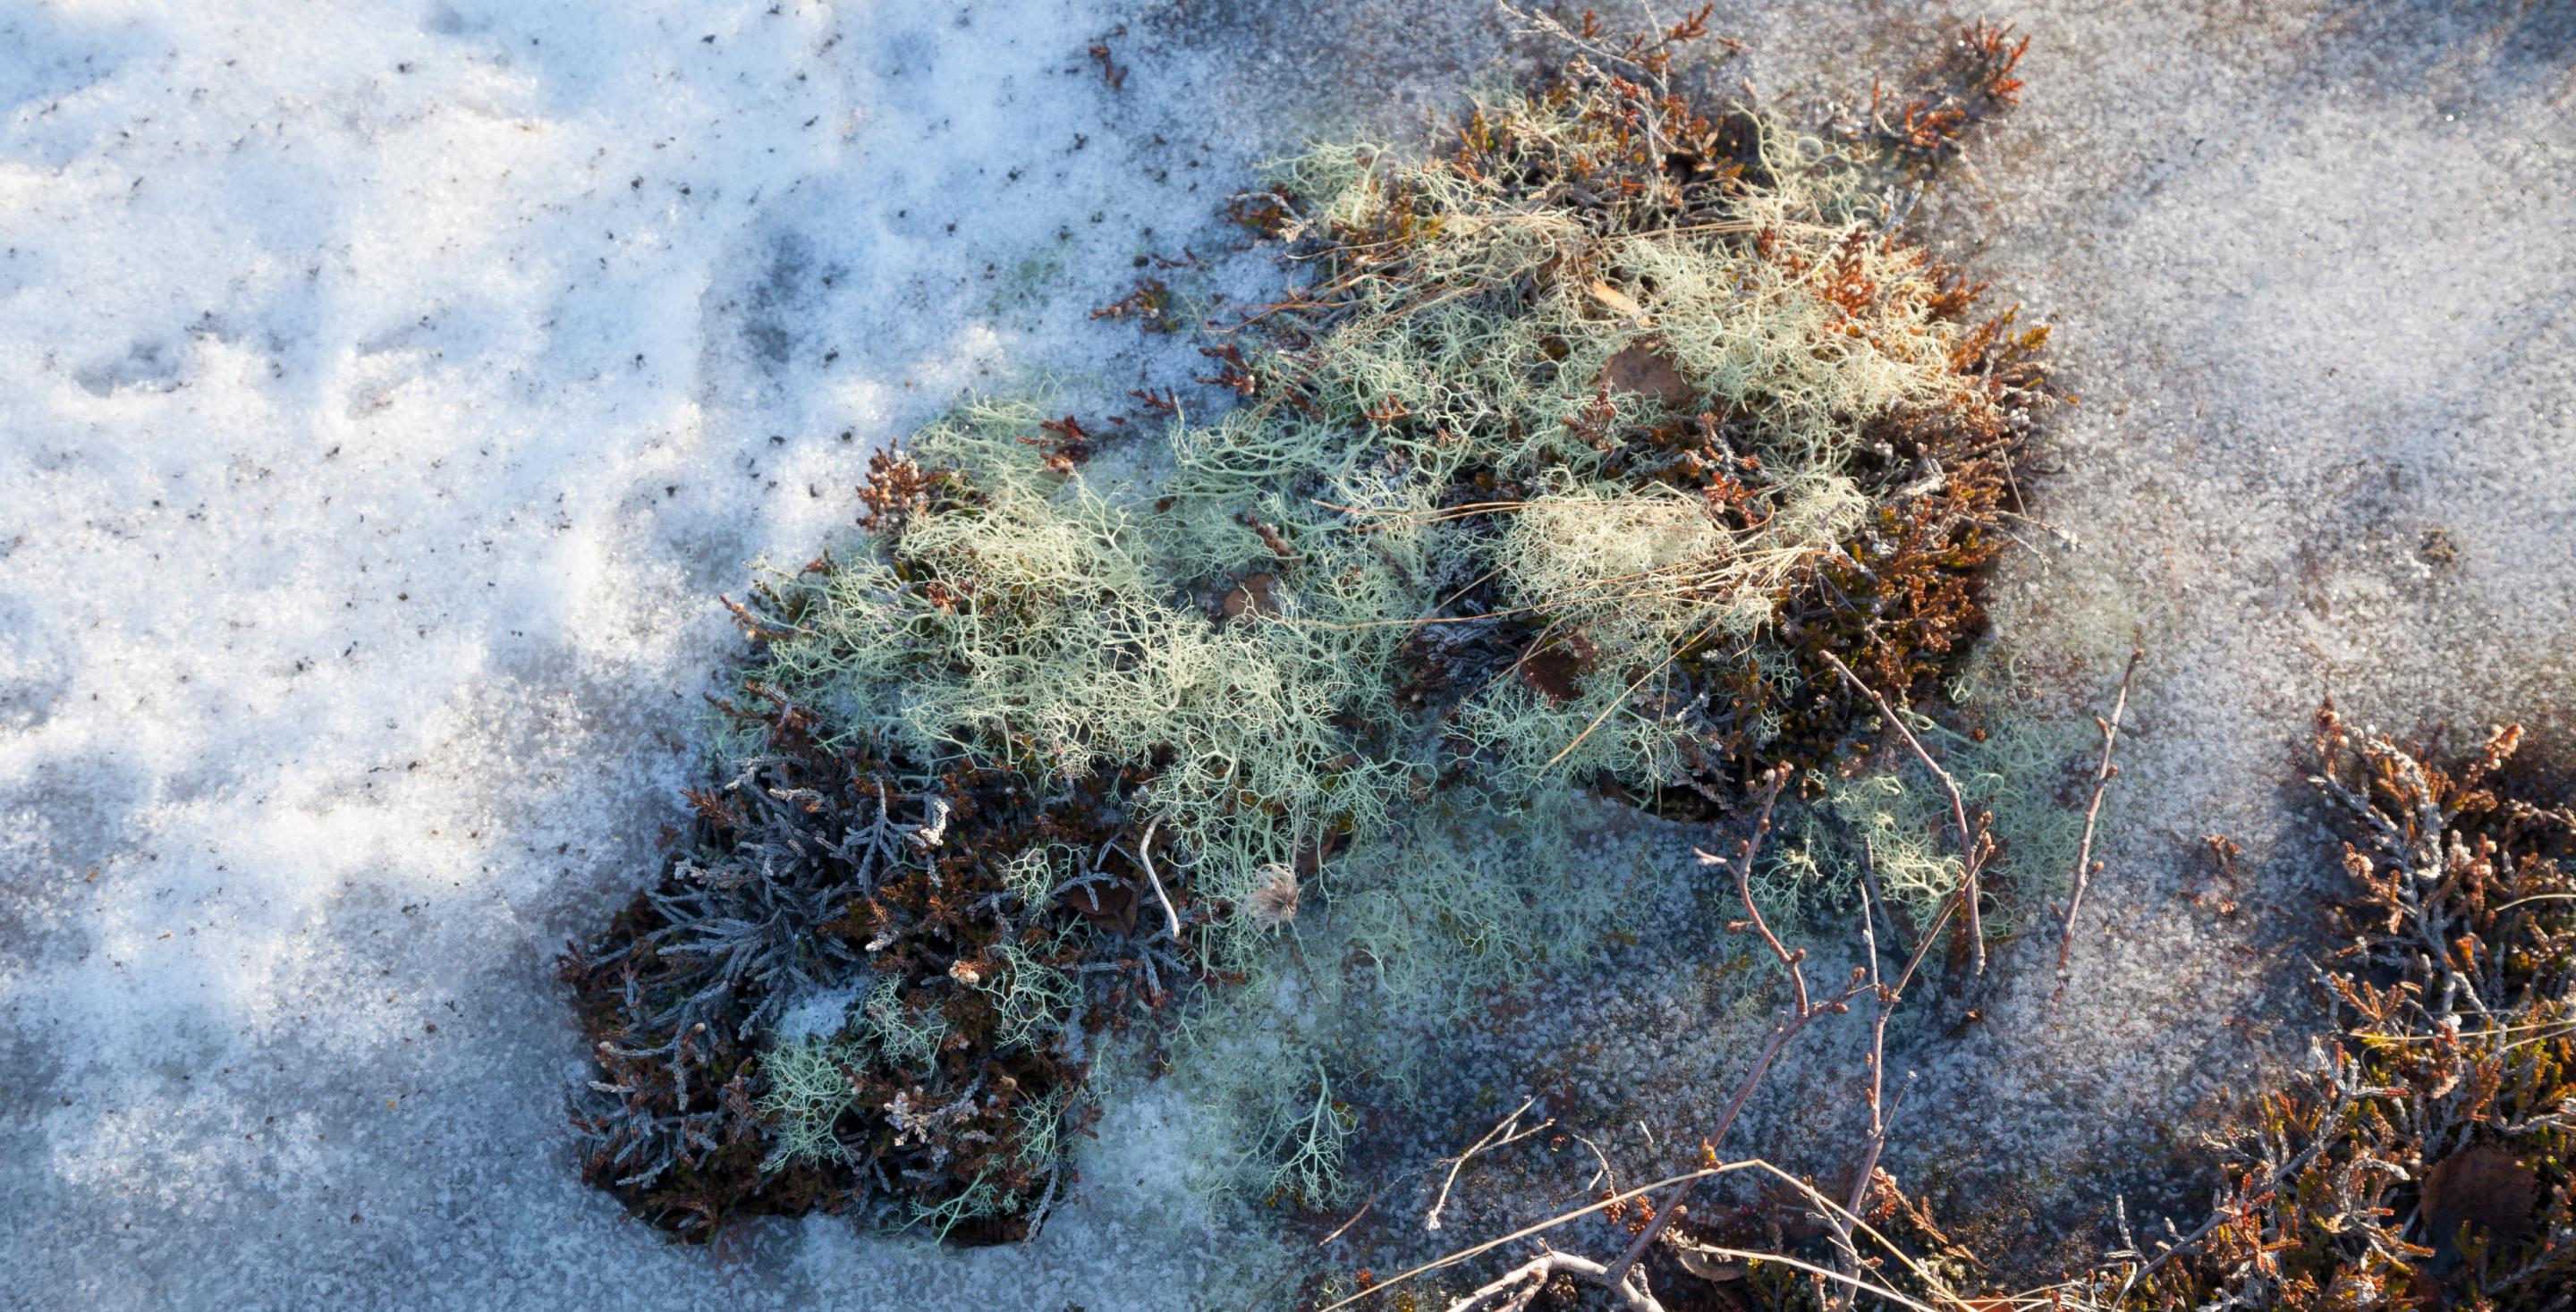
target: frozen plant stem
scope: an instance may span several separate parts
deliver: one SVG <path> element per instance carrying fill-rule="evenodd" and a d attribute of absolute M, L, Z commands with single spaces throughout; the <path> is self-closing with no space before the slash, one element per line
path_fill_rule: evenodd
<path fill-rule="evenodd" d="M 1979 894 L 1979 873 L 1993 850 L 1993 841 L 1981 826 L 1971 825 L 1960 789 L 1953 777 L 1928 750 L 1885 697 L 1859 679 L 1840 659 L 1830 652 L 1818 653 L 1842 678 L 1876 705 L 1885 721 L 1893 727 L 1940 784 L 1950 801 L 1962 856 L 1960 895 L 1967 912 L 1974 975 L 1982 977 L 1987 966 Z"/>
<path fill-rule="evenodd" d="M 1159 818 L 1149 823 L 1138 847 L 1138 860 L 1147 875 L 1158 900 L 1166 914 L 1169 932 L 1176 942 L 1181 938 L 1181 923 L 1176 911 L 1150 859 L 1150 852 L 1159 823 Z"/>
<path fill-rule="evenodd" d="M 1316 1310 L 1334 1312 L 1379 1297 L 1416 1278 L 1460 1264 L 1522 1240 L 1531 1239 L 1572 1222 L 1646 1198 L 1670 1187 L 1745 1171 L 1757 1171 L 1811 1201 L 1824 1214 L 1840 1212 L 1839 1205 L 1817 1192 L 1812 1186 L 1763 1159 L 1755 1158 L 1713 1164 L 1615 1193 L 1508 1233 L 1420 1264 Z M 1516 1312 L 1527 1307 L 1549 1274 L 1559 1274 L 1606 1287 L 1609 1268 L 1593 1263 L 1544 1262 L 1525 1265 L 1521 1270 L 1538 1274 L 1543 1282 L 1497 1304 L 1493 1297 L 1510 1292 L 1499 1281 L 1450 1304 L 1444 1312 Z M 1700 1245 L 1702 1251 L 1718 1257 L 1772 1261 L 1848 1285 L 1915 1312 L 1940 1312 L 1936 1308 L 1884 1286 L 1841 1275 L 1785 1255 Z M 1938 1277 L 1863 1218 L 1847 1217 L 1845 1222 L 1883 1248 L 1929 1288 L 1946 1298 L 1948 1290 Z M 1662 1305 L 1639 1285 L 1633 1273 L 1622 1278 L 1619 1296 L 1632 1308 L 1663 1312 Z"/>
<path fill-rule="evenodd" d="M 1960 902 L 1959 891 L 1946 899 L 1934 921 L 1922 935 L 1893 988 L 1881 983 L 1877 942 L 1873 922 L 1875 848 L 1865 838 L 1863 848 L 1864 873 L 1862 919 L 1870 993 L 1878 1005 L 1874 1019 L 1866 1101 L 1871 1123 L 1842 1213 L 1830 1218 L 1838 1248 L 1856 1276 L 1859 1267 L 1858 1254 L 1851 1241 L 1853 1218 L 1858 1215 L 1888 1137 L 1895 1108 L 1886 1102 L 1884 1088 L 1885 1037 L 1889 1020 L 1925 957 L 1930 944 L 1936 941 Z M 1849 1306 L 1854 1286 L 1844 1285 L 1829 1305 L 1830 1312 L 1841 1312 Z M 1899 1105 L 1912 1084 L 1910 1073 L 1907 1088 L 1898 1093 Z"/>
<path fill-rule="evenodd" d="M 2068 964 L 2077 916 L 2093 865 L 2090 854 L 2098 817 L 2107 784 L 2119 771 L 2112 758 L 2132 679 L 2143 657 L 2143 648 L 2133 649 L 2122 675 L 2112 712 L 2107 719 L 2096 718 L 2104 740 L 2078 850 L 2057 960 L 2058 981 L 2055 996 L 2061 996 L 2068 980 Z"/>
<path fill-rule="evenodd" d="M 1552 1127 L 1556 1122 L 1551 1118 L 1525 1131 L 1511 1133 L 1519 1117 L 1537 1101 L 1537 1095 L 1532 1095 L 1523 1104 L 1452 1162 L 1449 1172 L 1435 1201 L 1426 1216 L 1426 1230 L 1436 1231 L 1441 1228 L 1439 1216 L 1461 1169 L 1470 1158 L 1490 1147 L 1499 1148 L 1520 1141 Z"/>
<path fill-rule="evenodd" d="M 1732 1124 L 1787 1043 L 1818 1017 L 1847 1013 L 1849 1000 L 1862 991 L 1868 972 L 1858 968 L 1840 993 L 1822 1002 L 1813 1002 L 1803 972 L 1804 949 L 1789 950 L 1771 929 L 1751 895 L 1750 873 L 1762 841 L 1769 831 L 1774 804 L 1791 771 L 1783 764 L 1769 772 L 1752 832 L 1742 840 L 1732 864 L 1738 893 L 1750 919 L 1744 924 L 1756 930 L 1783 967 L 1792 989 L 1792 1008 L 1789 1016 L 1775 1026 L 1747 1075 L 1703 1143 L 1703 1152 L 1712 1155 L 1724 1140 Z M 1652 1220 L 1604 1275 L 1604 1282 L 1615 1289 L 1623 1288 L 1628 1271 L 1684 1207 L 1699 1181 L 1694 1179 L 1679 1184 L 1657 1209 Z M 1698 856 L 1705 865 L 1730 864 L 1724 859 L 1702 851 Z"/>
<path fill-rule="evenodd" d="M 1595 1261 L 1574 1254 L 1550 1251 L 1511 1270 L 1473 1292 L 1450 1312 L 1471 1312 L 1491 1306 L 1497 1312 L 1517 1312 L 1528 1305 L 1531 1295 L 1544 1288 L 1552 1276 L 1563 1274 L 1611 1289 L 1619 1304 L 1633 1312 L 1662 1312 L 1660 1303 L 1631 1284 L 1609 1280 L 1607 1269 Z"/>
<path fill-rule="evenodd" d="M 1534 1237 L 1568 1223 L 1650 1195 L 1666 1187 L 1762 1164 L 1755 1162 L 1739 1162 L 1713 1166 L 1663 1179 L 1603 1198 L 1493 1239 L 1424 1263 L 1380 1281 L 1368 1288 L 1324 1306 L 1317 1312 L 1333 1312 L 1376 1297 L 1422 1275 L 1467 1261 L 1512 1243 Z M 1451 1305 L 1447 1312 L 1473 1312 L 1489 1303 L 1481 1291 Z M 1592 1276 L 1592 1283 L 1601 1283 L 1599 1276 Z"/>

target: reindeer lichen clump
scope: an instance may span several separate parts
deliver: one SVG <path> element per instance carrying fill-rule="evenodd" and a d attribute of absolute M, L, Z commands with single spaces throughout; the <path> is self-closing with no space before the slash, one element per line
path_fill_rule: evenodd
<path fill-rule="evenodd" d="M 1575 52 L 1543 86 L 1468 116 L 1450 153 L 1418 163 L 1367 145 L 1316 149 L 1232 209 L 1303 270 L 1304 287 L 1246 313 L 1205 349 L 1232 410 L 1189 423 L 1170 394 L 1139 393 L 1170 425 L 1108 458 L 1096 433 L 1022 403 L 972 404 L 873 460 L 861 539 L 764 578 L 737 614 L 756 649 L 727 708 L 729 768 L 661 882 L 568 966 L 602 1067 L 580 1109 L 592 1176 L 653 1218 L 701 1235 L 735 1213 L 855 1207 L 875 1219 L 1007 1237 L 1036 1223 L 1065 1174 L 1052 1155 L 1082 1079 L 1080 1032 L 1260 968 L 1306 904 L 1412 905 L 1401 848 L 1435 823 L 1546 850 L 1570 789 L 1595 789 L 1661 811 L 1723 812 L 1776 767 L 1828 762 L 1863 705 L 1829 673 L 1837 653 L 1897 696 L 1929 699 L 1982 620 L 1975 595 L 2047 395 L 2033 333 L 1973 312 L 1978 292 L 1909 235 L 1893 189 L 1916 182 L 1968 115 L 1816 135 L 1714 94 L 1683 53 L 1704 36 L 1697 21 L 1623 46 L 1550 26 Z M 1534 954 L 1493 936 L 1586 902 L 1461 861 L 1435 871 L 1458 895 L 1384 923 L 1468 926 L 1436 971 L 1406 968 L 1408 943 L 1344 931 L 1344 957 L 1391 987 L 1438 974 L 1449 992 L 1528 969 Z M 1321 1199 L 1337 1182 L 1336 1077 L 1321 1066 L 1299 1099 L 1281 1193 Z M 779 1018 L 845 995 L 839 1026 L 789 1036 Z M 2010 101 L 2009 58 L 1998 56 L 1979 106 Z"/>
<path fill-rule="evenodd" d="M 1596 30 L 1556 32 L 1583 51 L 1538 91 L 1475 111 L 1448 156 L 1414 165 L 1379 147 L 1333 147 L 1290 164 L 1246 219 L 1289 242 L 1307 285 L 1254 317 L 1233 375 L 1255 414 L 1362 434 L 1376 483 L 1406 495 L 1342 503 L 1338 531 L 1376 534 L 1429 523 L 1433 581 L 1407 655 L 1415 684 L 1489 763 L 1530 781 L 1605 779 L 1645 800 L 1676 790 L 1731 797 L 1772 762 L 1823 759 L 1861 708 L 1818 658 L 1836 652 L 1902 701 L 1933 699 L 1936 677 L 1983 622 L 1974 594 L 2047 393 L 2036 353 L 2045 335 L 1973 313 L 1979 290 L 1902 232 L 1889 188 L 1929 157 L 1859 129 L 1807 136 L 1778 116 L 1699 95 L 1678 56 L 1691 24 L 1657 39 L 1606 46 Z M 1970 95 L 1981 107 L 2010 102 L 2012 45 L 2003 50 Z"/>

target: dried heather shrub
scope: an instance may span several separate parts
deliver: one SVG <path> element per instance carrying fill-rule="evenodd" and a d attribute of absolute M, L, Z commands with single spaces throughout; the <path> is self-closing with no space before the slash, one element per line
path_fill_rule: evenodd
<path fill-rule="evenodd" d="M 1068 893 L 1090 883 L 1126 887 L 1136 871 L 1101 851 L 1111 780 L 1089 778 L 1053 800 L 1034 797 L 1001 776 L 961 771 L 926 776 L 864 754 L 818 750 L 803 712 L 761 699 L 728 711 L 759 734 L 758 748 L 724 784 L 692 793 L 696 819 L 659 883 L 563 963 L 600 1070 L 574 1098 L 586 1174 L 654 1222 L 699 1240 L 736 1215 L 851 1209 L 880 1224 L 925 1224 L 957 1238 L 1014 1239 L 1036 1224 L 1069 1175 L 1057 1147 L 1083 1073 L 1059 1039 L 1093 1005 L 1115 1010 L 1130 993 L 1158 996 L 1179 974 L 1168 933 L 1113 934 L 1081 921 Z M 779 1021 L 818 1006 L 840 1019 L 824 1036 L 789 1037 Z M 1052 850 L 1070 853 L 1062 882 L 1024 867 Z"/>
<path fill-rule="evenodd" d="M 2227 1185 L 2206 1240 L 2139 1283 L 2122 1306 L 2162 1310 L 2228 1304 L 2313 1309 L 2377 1306 L 2555 1310 L 2576 1294 L 2576 912 L 2576 789 L 2515 767 L 2521 728 L 2497 729 L 2475 755 L 2450 763 L 2381 735 L 2356 734 L 2329 705 L 2317 715 L 2316 781 L 2343 817 L 2349 898 L 2335 910 L 2339 947 L 2320 975 L 2334 1002 L 2335 1027 L 2311 1073 L 2250 1109 L 2250 1124 L 2227 1140 Z"/>
<path fill-rule="evenodd" d="M 2126 1242 L 2097 1268 L 2028 1295 L 1966 1299 L 1933 1290 L 1953 1306 L 2056 1306 L 2084 1312 L 2175 1312 L 2211 1308 L 2273 1308 L 2312 1312 L 2381 1308 L 2451 1308 L 2529 1312 L 2576 1306 L 2576 783 L 2519 765 L 2520 727 L 2499 728 L 2462 760 L 2351 728 L 2329 704 L 2317 715 L 2313 777 L 2342 827 L 2346 893 L 2329 908 L 2333 949 L 2316 970 L 2333 1018 L 2306 1071 L 2249 1101 L 2238 1124 L 2211 1137 L 2221 1176 L 2215 1207 L 2201 1227 Z M 1882 1180 L 1872 1218 L 1936 1251 L 1935 1266 L 1961 1277 L 1974 1256 L 1947 1243 L 1924 1210 Z M 2235 849 L 2214 838 L 2224 861 Z"/>

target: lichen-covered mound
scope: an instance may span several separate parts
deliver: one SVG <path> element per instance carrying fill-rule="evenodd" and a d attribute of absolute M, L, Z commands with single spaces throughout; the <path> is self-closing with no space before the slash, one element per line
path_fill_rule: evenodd
<path fill-rule="evenodd" d="M 1833 650 L 1893 694 L 1920 690 L 1979 622 L 1972 581 L 1995 550 L 2039 391 L 2038 332 L 2012 333 L 2010 316 L 1971 318 L 1978 291 L 1895 231 L 1883 193 L 1889 158 L 1853 143 L 1804 136 L 1738 106 L 1717 111 L 1581 61 L 1534 98 L 1479 110 L 1447 159 L 1404 167 L 1376 148 L 1324 150 L 1290 166 L 1269 206 L 1247 216 L 1290 237 L 1312 284 L 1252 318 L 1261 344 L 1236 382 L 1253 400 L 1241 423 L 1295 433 L 1313 425 L 1344 483 L 1297 517 L 1307 535 L 1362 535 L 1413 565 L 1405 666 L 1462 740 L 1520 778 L 1606 779 L 1635 793 L 1726 788 L 1776 760 L 1817 761 L 1837 742 L 1857 703 L 1815 657 Z"/>
<path fill-rule="evenodd" d="M 1972 313 L 1978 293 L 1905 235 L 1896 199 L 1959 123 L 1818 136 L 1697 94 L 1675 56 L 1697 33 L 1692 32 L 1578 54 L 1540 89 L 1466 118 L 1451 153 L 1420 163 L 1372 146 L 1319 148 L 1234 205 L 1239 219 L 1280 242 L 1305 286 L 1249 312 L 1205 349 L 1234 408 L 1200 421 L 1162 394 L 1163 440 L 1108 443 L 1024 404 L 973 405 L 882 455 L 864 495 L 870 535 L 764 580 L 740 615 L 757 648 L 733 705 L 729 765 L 660 885 L 569 966 L 604 1067 L 581 1112 L 594 1175 L 654 1218 L 702 1234 L 733 1212 L 859 1206 L 869 1217 L 1008 1236 L 1033 1223 L 1062 1178 L 1053 1154 L 1080 1079 L 1079 1035 L 1193 985 L 1245 974 L 1307 899 L 1407 877 L 1404 861 L 1357 861 L 1426 823 L 1529 832 L 1568 789 L 1599 789 L 1655 809 L 1725 810 L 1758 770 L 1830 760 L 1861 703 L 1819 658 L 1832 651 L 1889 694 L 1924 698 L 1980 621 L 1975 595 L 2043 399 L 2036 333 Z M 1971 78 L 1981 105 L 2010 99 L 2010 54 L 1989 43 Z"/>

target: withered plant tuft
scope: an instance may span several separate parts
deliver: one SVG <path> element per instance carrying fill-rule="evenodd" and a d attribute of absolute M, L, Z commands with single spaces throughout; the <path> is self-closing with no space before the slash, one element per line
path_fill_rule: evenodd
<path fill-rule="evenodd" d="M 2144 1261 L 2116 1305 L 2143 1310 L 2252 1305 L 2319 1312 L 2353 1307 L 2555 1310 L 2576 1303 L 2576 944 L 2576 789 L 2516 766 L 2520 727 L 2497 729 L 2474 755 L 2455 761 L 2351 728 L 2330 705 L 2317 714 L 2315 779 L 2342 817 L 2348 896 L 2334 911 L 2339 946 L 2319 973 L 2334 1002 L 2334 1024 L 2312 1071 L 2248 1109 L 2248 1125 L 2225 1142 L 2227 1179 L 2211 1220 L 2192 1245 Z"/>

